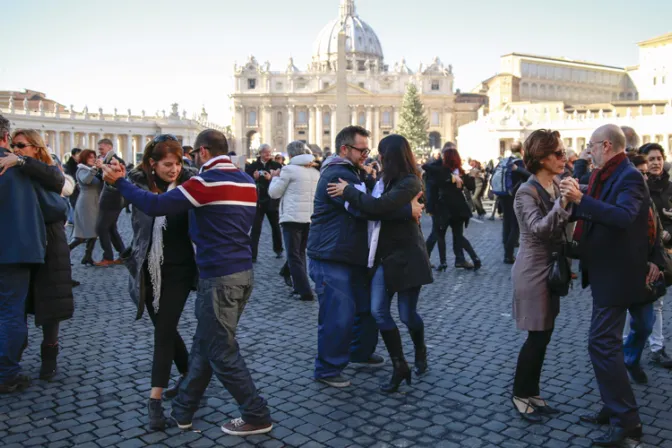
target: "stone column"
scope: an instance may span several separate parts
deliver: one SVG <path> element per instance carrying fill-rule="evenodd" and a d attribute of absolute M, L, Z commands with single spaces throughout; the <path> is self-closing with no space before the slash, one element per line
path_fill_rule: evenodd
<path fill-rule="evenodd" d="M 287 106 L 288 123 L 287 126 L 287 144 L 295 140 L 294 113 L 294 106 L 289 105 L 291 106 Z"/>
<path fill-rule="evenodd" d="M 69 132 L 69 144 L 70 148 L 68 149 L 72 150 L 76 145 L 75 144 L 75 133 L 76 132 L 73 131 Z"/>
<path fill-rule="evenodd" d="M 263 118 L 263 122 L 262 126 L 264 143 L 268 144 L 273 146 L 272 139 L 272 109 L 271 105 L 263 105 L 262 108 Z"/>
<path fill-rule="evenodd" d="M 351 125 L 357 125 L 357 106 L 351 106 Z"/>
<path fill-rule="evenodd" d="M 60 132 L 58 131 L 54 131 L 53 134 L 53 146 L 52 148 L 54 152 L 58 157 L 62 159 L 61 147 L 60 142 Z"/>
<path fill-rule="evenodd" d="M 234 128 L 234 132 L 237 140 L 237 144 L 235 149 L 240 155 L 245 154 L 246 145 L 245 140 L 245 122 L 244 107 L 240 104 L 236 104 L 235 107 Z"/>
<path fill-rule="evenodd" d="M 368 131 L 371 132 L 373 123 L 372 124 L 373 119 L 372 110 L 372 106 L 366 106 L 366 126 L 365 126 Z"/>
<path fill-rule="evenodd" d="M 323 134 L 324 136 L 323 127 L 323 120 L 322 109 L 320 105 L 315 108 L 315 114 L 316 118 L 315 123 L 315 144 L 322 149 L 323 145 Z"/>
<path fill-rule="evenodd" d="M 442 137 L 443 142 L 451 141 L 451 142 L 455 143 L 455 138 L 453 126 L 453 115 L 452 111 L 448 108 L 443 108 L 443 116 L 441 117 L 443 121 L 443 128 L 445 129 L 444 134 Z"/>
<path fill-rule="evenodd" d="M 309 106 L 309 121 L 308 136 L 307 140 L 309 144 L 315 144 L 315 108 L 311 106 L 310 108 Z"/>
<path fill-rule="evenodd" d="M 335 145 L 335 140 L 337 132 L 337 122 L 336 109 L 337 109 L 335 105 L 330 105 L 330 116 L 331 120 L 330 131 L 330 138 L 332 154 L 338 154 L 338 149 Z"/>
<path fill-rule="evenodd" d="M 132 142 L 133 138 L 131 134 L 127 134 L 126 136 L 125 134 L 125 155 L 124 159 L 127 163 L 131 163 L 135 164 L 135 159 Z"/>
<path fill-rule="evenodd" d="M 380 128 L 380 108 L 376 107 L 374 110 L 373 131 L 372 135 L 373 137 L 372 141 L 371 148 L 377 150 L 378 145 L 381 139 Z"/>

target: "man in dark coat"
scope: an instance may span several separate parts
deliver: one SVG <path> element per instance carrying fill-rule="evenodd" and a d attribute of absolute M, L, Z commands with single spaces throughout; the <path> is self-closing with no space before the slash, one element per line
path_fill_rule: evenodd
<path fill-rule="evenodd" d="M 25 312 L 26 300 L 29 290 L 31 266 L 44 263 L 46 242 L 44 219 L 39 204 L 37 195 L 29 178 L 16 169 L 9 168 L 0 172 L 0 216 L 0 262 L 0 393 L 10 393 L 27 387 L 30 383 L 30 377 L 21 374 L 19 362 L 22 350 L 27 337 L 27 328 L 25 320 Z M 0 157 L 4 157 L 8 154 L 10 122 L 0 115 Z"/>
<path fill-rule="evenodd" d="M 504 260 L 504 264 L 512 264 L 515 262 L 514 251 L 519 240 L 520 232 L 518 221 L 515 215 L 514 206 L 514 201 L 517 190 L 530 177 L 531 173 L 525 169 L 522 159 L 522 152 L 523 148 L 521 142 L 515 142 L 512 146 L 512 154 L 513 160 L 511 176 L 513 188 L 510 195 L 503 195 L 497 196 L 502 207 L 503 215 L 503 242 L 505 255 Z"/>
<path fill-rule="evenodd" d="M 327 192 L 327 185 L 342 179 L 362 190 L 366 188 L 360 178 L 360 167 L 369 152 L 368 143 L 369 132 L 360 126 L 350 126 L 343 129 L 335 138 L 338 154 L 324 161 L 320 178 L 315 192 L 314 211 L 311 220 L 311 229 L 308 239 L 307 254 L 310 259 L 309 274 L 315 284 L 320 308 L 318 322 L 318 352 L 315 362 L 314 379 L 334 387 L 347 387 L 351 382 L 341 374 L 350 361 L 371 366 L 383 366 L 384 359 L 374 353 L 378 340 L 378 331 L 371 313 L 369 279 L 367 274 L 368 258 L 368 220 L 395 219 L 411 219 L 413 210 L 409 205 L 385 217 L 368 217 L 353 208 L 341 197 L 331 198 Z"/>
<path fill-rule="evenodd" d="M 277 258 L 281 258 L 283 250 L 282 237 L 279 221 L 279 200 L 271 199 L 268 193 L 271 178 L 271 171 L 280 170 L 283 166 L 273 160 L 270 146 L 265 144 L 260 147 L 258 159 L 254 162 L 245 167 L 246 173 L 253 177 L 257 186 L 258 200 L 255 220 L 251 231 L 252 245 L 252 259 L 256 262 L 258 250 L 258 246 L 262 228 L 264 217 L 267 217 L 272 231 L 273 248 Z"/>
<path fill-rule="evenodd" d="M 609 431 L 592 442 L 598 446 L 613 446 L 627 438 L 639 439 L 642 434 L 641 420 L 624 361 L 622 336 L 628 309 L 635 320 L 644 321 L 652 311 L 652 305 L 643 303 L 647 300 L 646 287 L 659 273 L 653 265 L 648 263 L 649 215 L 649 200 L 646 184 L 641 174 L 628 160 L 625 153 L 625 136 L 617 125 L 605 125 L 595 130 L 588 144 L 596 170 L 592 173 L 587 191 L 582 192 L 577 181 L 571 178 L 563 180 L 561 184 L 562 194 L 575 204 L 575 217 L 579 220 L 573 237 L 580 245 L 583 287 L 592 286 L 593 310 L 589 340 L 589 351 L 603 403 L 603 409 L 597 414 L 583 416 L 581 420 L 603 424 L 612 423 Z M 647 334 L 641 334 L 642 344 L 646 342 Z"/>
<path fill-rule="evenodd" d="M 94 265 L 99 266 L 108 266 L 121 263 L 120 259 L 116 260 L 114 258 L 113 246 L 120 255 L 126 249 L 117 228 L 117 223 L 120 213 L 124 206 L 123 196 L 111 185 L 105 184 L 101 193 L 99 204 L 99 212 L 96 225 L 96 229 L 101 247 L 103 250 L 103 259 Z M 127 164 L 114 152 L 112 141 L 106 138 L 102 138 L 98 143 L 98 150 L 103 159 L 96 160 L 96 166 L 100 169 L 104 165 L 110 165 L 114 159 L 119 164 L 124 166 Z M 101 170 L 99 177 L 103 175 Z"/>
<path fill-rule="evenodd" d="M 75 179 L 76 179 L 76 173 L 78 168 L 79 160 L 79 154 L 83 151 L 79 148 L 72 148 L 70 157 L 63 167 L 65 173 Z M 74 222 L 74 211 L 77 199 L 79 195 L 80 190 L 79 185 L 75 180 L 75 187 L 72 194 L 68 198 L 70 204 L 70 208 L 68 212 L 68 223 L 71 224 Z"/>

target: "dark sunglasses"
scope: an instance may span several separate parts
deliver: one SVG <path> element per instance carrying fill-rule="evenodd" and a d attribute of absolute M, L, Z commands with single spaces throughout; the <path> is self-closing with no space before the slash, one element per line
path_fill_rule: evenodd
<path fill-rule="evenodd" d="M 30 144 L 20 143 L 12 143 L 11 145 L 10 143 L 10 148 L 13 149 L 17 148 L 19 149 L 23 149 L 27 147 L 34 146 Z"/>
<path fill-rule="evenodd" d="M 565 151 L 558 150 L 560 151 L 555 151 L 553 154 L 559 159 L 561 159 L 566 158 L 567 154 Z"/>

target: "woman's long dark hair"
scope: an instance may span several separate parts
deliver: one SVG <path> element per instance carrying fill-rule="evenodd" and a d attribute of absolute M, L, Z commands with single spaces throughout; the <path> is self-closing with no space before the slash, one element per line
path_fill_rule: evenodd
<path fill-rule="evenodd" d="M 156 163 L 160 161 L 170 154 L 175 155 L 180 163 L 182 163 L 183 152 L 182 147 L 178 141 L 171 140 L 168 140 L 154 144 L 152 141 L 146 145 L 141 165 L 139 167 L 145 174 L 148 182 L 148 186 L 150 191 L 157 193 L 161 192 L 157 186 L 150 160 L 154 160 Z M 179 184 L 182 176 L 180 175 L 177 181 Z"/>
<path fill-rule="evenodd" d="M 392 134 L 382 139 L 378 146 L 378 151 L 382 158 L 383 170 L 383 180 L 386 185 L 391 182 L 396 181 L 410 174 L 414 175 L 421 179 L 414 155 L 406 138 L 400 135 Z"/>

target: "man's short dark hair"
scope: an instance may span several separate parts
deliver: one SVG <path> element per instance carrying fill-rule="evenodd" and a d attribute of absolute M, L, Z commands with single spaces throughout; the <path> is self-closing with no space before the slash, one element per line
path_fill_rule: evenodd
<path fill-rule="evenodd" d="M 338 133 L 335 139 L 335 150 L 337 155 L 341 154 L 340 153 L 340 148 L 345 145 L 354 145 L 356 134 L 366 138 L 370 138 L 370 132 L 364 128 L 360 126 L 347 126 Z"/>
<path fill-rule="evenodd" d="M 107 138 L 104 138 L 100 140 L 96 143 L 99 145 L 103 144 L 108 145 L 112 147 L 114 146 L 111 139 Z"/>
<path fill-rule="evenodd" d="M 186 146 L 182 146 L 183 153 L 184 155 L 188 155 L 193 151 L 193 147 L 192 146 L 184 145 Z"/>
<path fill-rule="evenodd" d="M 81 149 L 76 147 L 71 149 L 71 155 L 73 156 L 78 154 L 83 150 Z"/>
<path fill-rule="evenodd" d="M 10 134 L 11 132 L 11 125 L 9 120 L 0 115 L 0 138 L 4 138 L 3 137 L 5 133 Z"/>
<path fill-rule="evenodd" d="M 224 134 L 218 130 L 208 129 L 201 132 L 197 137 L 193 147 L 197 148 L 204 147 L 209 150 L 210 154 L 213 156 L 228 155 L 228 143 Z"/>

